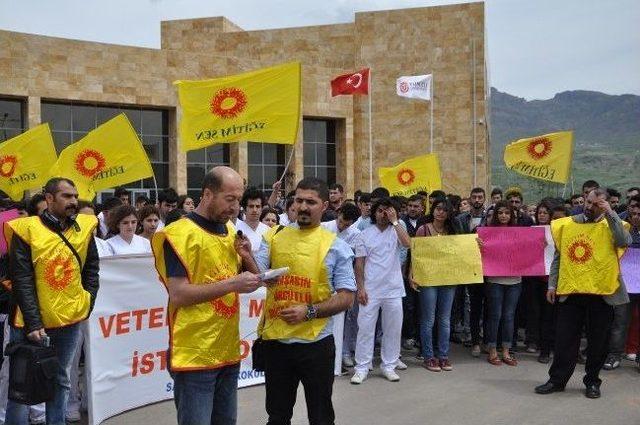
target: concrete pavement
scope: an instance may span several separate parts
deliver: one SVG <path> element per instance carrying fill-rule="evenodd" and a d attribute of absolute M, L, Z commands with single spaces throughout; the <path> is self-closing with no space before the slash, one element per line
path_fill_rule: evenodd
<path fill-rule="evenodd" d="M 632 362 L 624 360 L 622 367 L 614 371 L 603 371 L 602 399 L 590 400 L 584 397 L 582 380 L 584 366 L 579 364 L 565 392 L 542 396 L 532 392 L 535 386 L 546 381 L 548 365 L 538 364 L 535 355 L 521 353 L 517 356 L 520 362 L 516 368 L 503 365 L 498 367 L 487 364 L 485 355 L 478 359 L 471 357 L 466 349 L 453 344 L 451 360 L 455 369 L 451 372 L 432 373 L 421 367 L 414 354 L 404 353 L 403 359 L 410 369 L 398 372 L 402 381 L 395 383 L 387 382 L 376 368 L 362 385 L 350 385 L 348 376 L 336 378 L 333 400 L 336 413 L 336 424 L 361 425 L 411 425 L 415 424 L 444 425 L 545 425 L 549 424 L 572 425 L 640 425 L 640 375 Z M 175 409 L 172 402 L 164 402 L 138 409 L 107 420 L 105 425 L 164 425 L 175 424 Z M 258 386 L 239 390 L 238 425 L 265 424 L 264 386 Z M 292 424 L 297 425 L 307 424 L 303 390 L 300 386 Z"/>

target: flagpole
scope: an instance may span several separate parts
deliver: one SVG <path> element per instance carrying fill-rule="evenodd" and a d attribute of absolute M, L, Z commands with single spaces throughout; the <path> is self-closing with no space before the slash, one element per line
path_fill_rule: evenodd
<path fill-rule="evenodd" d="M 432 72 L 430 96 L 431 97 L 430 102 L 430 153 L 433 153 L 434 149 L 433 130 L 433 114 L 434 92 L 434 81 L 433 74 Z"/>
<path fill-rule="evenodd" d="M 368 82 L 369 86 L 368 101 L 369 129 L 369 191 L 371 192 L 373 189 L 373 151 L 372 128 L 372 72 L 370 67 L 369 71 Z"/>
<path fill-rule="evenodd" d="M 288 160 L 286 164 L 282 175 L 278 181 L 282 183 L 283 180 L 288 170 L 292 159 L 294 154 L 295 149 L 295 145 L 292 145 L 292 149 Z"/>
<path fill-rule="evenodd" d="M 158 187 L 155 175 L 155 173 L 153 173 L 153 181 L 154 183 L 156 203 L 158 203 Z"/>

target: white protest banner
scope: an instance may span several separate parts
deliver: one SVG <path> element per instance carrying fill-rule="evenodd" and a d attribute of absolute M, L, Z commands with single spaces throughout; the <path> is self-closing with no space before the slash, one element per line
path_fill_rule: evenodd
<path fill-rule="evenodd" d="M 403 97 L 410 98 L 414 98 L 426 100 L 431 100 L 431 88 L 432 74 L 427 75 L 409 76 L 402 76 L 397 79 L 396 86 L 397 95 Z"/>
<path fill-rule="evenodd" d="M 551 232 L 549 224 L 545 226 L 532 226 L 535 227 L 543 227 L 545 231 L 545 238 L 546 244 L 544 250 L 545 271 L 547 276 L 550 274 L 550 269 L 555 253 L 555 247 Z"/>
<path fill-rule="evenodd" d="M 95 307 L 87 323 L 89 336 L 85 346 L 87 363 L 90 424 L 96 425 L 108 418 L 128 410 L 156 402 L 173 398 L 173 381 L 167 370 L 168 326 L 167 307 L 167 292 L 159 280 L 151 255 L 101 257 L 100 266 L 100 288 Z M 264 374 L 252 370 L 251 365 L 250 347 L 256 337 L 255 332 L 266 291 L 262 288 L 252 294 L 240 296 L 241 314 L 240 335 L 242 339 L 240 349 L 243 356 L 238 387 L 264 383 Z"/>

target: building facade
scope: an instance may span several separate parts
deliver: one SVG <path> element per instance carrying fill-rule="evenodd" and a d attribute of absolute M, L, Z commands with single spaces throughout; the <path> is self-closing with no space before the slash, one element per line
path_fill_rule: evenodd
<path fill-rule="evenodd" d="M 342 183 L 349 192 L 369 189 L 369 100 L 371 104 L 373 187 L 378 185 L 376 167 L 390 166 L 416 155 L 429 152 L 430 103 L 396 96 L 395 81 L 401 75 L 433 74 L 433 105 L 434 151 L 440 155 L 444 191 L 465 194 L 474 186 L 488 187 L 490 175 L 484 3 L 471 3 L 448 6 L 356 13 L 354 23 L 246 32 L 223 17 L 161 22 L 161 49 L 140 48 L 0 31 L 0 141 L 43 122 L 49 122 L 58 152 L 98 125 L 121 112 L 126 113 L 143 142 L 154 169 L 158 187 L 175 187 L 179 193 L 198 194 L 203 174 L 213 165 L 228 164 L 246 178 L 249 185 L 267 189 L 281 176 L 293 148 L 293 157 L 286 176 L 289 188 L 303 176 L 318 176 L 330 182 Z M 254 142 L 217 145 L 186 153 L 181 152 L 176 129 L 180 114 L 173 80 L 207 79 L 243 72 L 295 60 L 302 62 L 302 122 L 295 147 Z M 367 67 L 372 71 L 370 96 L 330 96 L 330 82 L 335 76 Z M 137 192 L 150 192 L 155 183 L 150 179 L 128 185 Z"/>

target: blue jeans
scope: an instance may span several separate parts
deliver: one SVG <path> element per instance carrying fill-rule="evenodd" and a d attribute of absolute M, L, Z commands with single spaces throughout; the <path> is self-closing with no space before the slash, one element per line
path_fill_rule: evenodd
<path fill-rule="evenodd" d="M 66 425 L 65 415 L 70 389 L 70 371 L 72 366 L 72 362 L 81 333 L 80 323 L 66 327 L 53 329 L 47 329 L 46 332 L 50 339 L 51 344 L 54 348 L 59 362 L 59 368 L 56 377 L 56 389 L 54 399 L 46 403 L 46 424 L 51 425 Z M 25 405 L 9 400 L 7 404 L 5 423 L 15 425 L 29 425 L 29 406 Z M 24 330 L 12 327 L 10 328 L 10 341 L 24 341 L 26 337 Z"/>
<path fill-rule="evenodd" d="M 486 327 L 487 333 L 487 346 L 490 348 L 496 348 L 499 328 L 501 325 L 501 342 L 503 350 L 511 348 L 514 331 L 515 314 L 522 287 L 522 283 L 511 285 L 505 285 L 485 282 L 486 300 L 488 307 L 488 322 Z"/>
<path fill-rule="evenodd" d="M 235 425 L 237 418 L 237 389 L 240 363 L 211 370 L 183 372 L 176 372 L 170 373 L 174 380 L 174 400 L 177 410 L 177 421 L 179 425 Z"/>
<path fill-rule="evenodd" d="M 421 287 L 419 292 L 420 310 L 420 321 L 419 325 L 422 350 L 422 354 L 425 359 L 429 359 L 434 357 L 433 339 L 433 329 L 437 317 L 437 345 L 438 353 L 437 357 L 441 359 L 447 359 L 449 351 L 450 327 L 450 322 L 452 307 L 455 296 L 456 286 L 436 286 L 432 287 Z"/>

